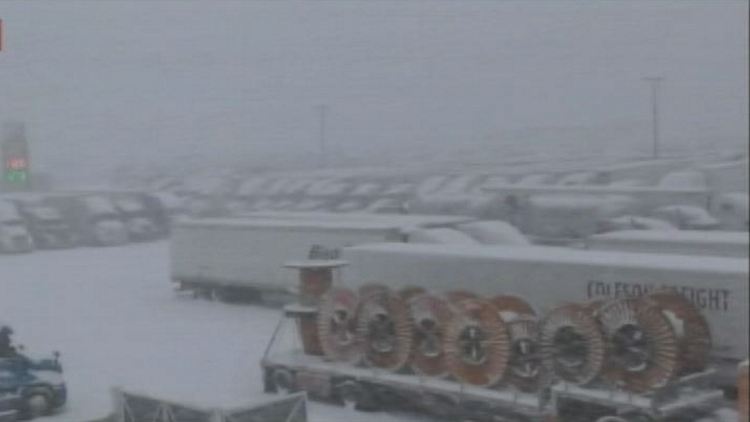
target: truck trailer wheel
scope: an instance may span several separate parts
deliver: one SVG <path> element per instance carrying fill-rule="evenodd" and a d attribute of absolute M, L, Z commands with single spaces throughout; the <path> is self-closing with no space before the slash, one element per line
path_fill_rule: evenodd
<path fill-rule="evenodd" d="M 295 391 L 295 387 L 294 376 L 290 371 L 283 369 L 276 369 L 271 375 L 273 384 L 274 384 L 276 391 L 282 394 L 289 394 Z"/>
<path fill-rule="evenodd" d="M 618 416 L 607 416 L 599 418 L 595 421 L 597 422 L 629 422 L 629 421 Z"/>
<path fill-rule="evenodd" d="M 343 403 L 345 407 L 350 407 L 362 411 L 373 411 L 378 410 L 379 406 L 378 406 L 373 392 L 365 386 L 355 381 L 345 381 L 337 386 L 336 391 L 338 396 Z"/>

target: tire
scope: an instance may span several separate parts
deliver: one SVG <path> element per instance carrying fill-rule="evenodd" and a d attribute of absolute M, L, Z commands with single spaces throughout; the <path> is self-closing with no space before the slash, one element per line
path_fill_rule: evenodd
<path fill-rule="evenodd" d="M 278 369 L 273 371 L 271 377 L 276 390 L 278 392 L 285 395 L 293 393 L 295 389 L 294 375 L 290 372 L 284 369 Z"/>
<path fill-rule="evenodd" d="M 24 394 L 23 403 L 23 408 L 21 413 L 22 419 L 32 419 L 43 416 L 49 415 L 52 411 L 52 401 L 50 392 L 43 389 L 34 389 Z"/>
<path fill-rule="evenodd" d="M 596 422 L 627 422 L 629 421 L 618 416 L 605 416 L 596 420 Z"/>
<path fill-rule="evenodd" d="M 372 392 L 362 384 L 355 381 L 345 381 L 337 387 L 337 392 L 341 401 L 345 407 L 352 407 L 356 410 L 365 411 L 375 411 L 380 409 Z"/>

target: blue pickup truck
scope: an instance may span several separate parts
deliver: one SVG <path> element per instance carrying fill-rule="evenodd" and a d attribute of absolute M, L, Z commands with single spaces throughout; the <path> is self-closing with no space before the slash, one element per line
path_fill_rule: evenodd
<path fill-rule="evenodd" d="M 29 419 L 50 414 L 63 406 L 67 399 L 67 390 L 62 374 L 62 367 L 59 361 L 59 354 L 55 354 L 52 358 L 34 359 L 20 353 L 10 357 L 0 359 L 0 404 L 5 400 L 5 407 L 13 407 L 20 419 Z"/>

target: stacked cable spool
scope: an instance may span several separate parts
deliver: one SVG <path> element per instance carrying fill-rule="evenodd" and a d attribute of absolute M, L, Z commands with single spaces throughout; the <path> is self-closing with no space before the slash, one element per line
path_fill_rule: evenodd
<path fill-rule="evenodd" d="M 707 323 L 698 310 L 688 301 L 676 292 L 664 290 L 639 297 L 590 302 L 586 304 L 567 304 L 550 311 L 541 323 L 540 340 L 543 361 L 546 367 L 557 379 L 573 384 L 584 386 L 602 381 L 622 390 L 634 393 L 644 393 L 664 386 L 679 376 L 701 371 L 706 367 L 711 347 L 711 341 Z"/>
<path fill-rule="evenodd" d="M 510 386 L 524 392 L 536 392 L 550 383 L 560 381 L 582 386 L 605 383 L 633 393 L 643 393 L 664 386 L 676 377 L 705 369 L 711 347 L 710 333 L 705 319 L 691 303 L 675 292 L 660 291 L 637 298 L 627 298 L 558 306 L 540 317 L 524 299 L 516 296 L 502 295 L 487 299 L 466 291 L 454 291 L 438 294 L 416 287 L 393 291 L 383 284 L 367 284 L 356 292 L 339 288 L 332 289 L 321 302 L 318 326 L 324 356 L 329 360 L 345 362 L 396 372 L 410 372 L 419 376 L 450 377 L 465 384 L 483 387 Z"/>

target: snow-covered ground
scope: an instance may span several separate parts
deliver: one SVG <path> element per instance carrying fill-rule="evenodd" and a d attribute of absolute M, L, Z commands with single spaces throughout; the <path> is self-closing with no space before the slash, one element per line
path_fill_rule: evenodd
<path fill-rule="evenodd" d="M 43 420 L 52 421 L 79 421 L 103 416 L 111 410 L 110 388 L 114 386 L 154 393 L 167 398 L 211 406 L 231 406 L 257 402 L 263 398 L 259 361 L 279 317 L 279 310 L 254 306 L 231 305 L 194 299 L 175 292 L 168 280 L 168 246 L 165 242 L 109 248 L 86 248 L 62 251 L 37 252 L 27 255 L 0 255 L 0 321 L 12 324 L 16 332 L 15 339 L 35 355 L 60 350 L 70 393 L 70 401 L 64 412 Z M 382 422 L 423 420 L 414 415 L 399 415 L 379 413 L 357 413 L 338 407 L 311 403 L 311 421 L 333 421 Z"/>

